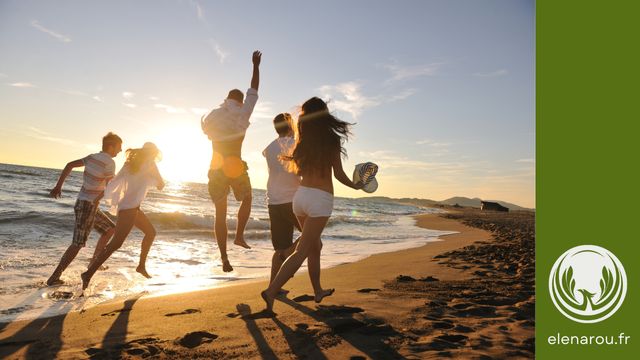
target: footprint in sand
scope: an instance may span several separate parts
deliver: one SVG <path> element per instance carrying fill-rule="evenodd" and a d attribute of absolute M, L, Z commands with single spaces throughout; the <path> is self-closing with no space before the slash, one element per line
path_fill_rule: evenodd
<path fill-rule="evenodd" d="M 320 305 L 319 308 L 329 310 L 331 313 L 336 314 L 350 314 L 363 312 L 365 311 L 361 308 L 357 307 L 339 306 L 333 305 L 328 306 Z"/>
<path fill-rule="evenodd" d="M 205 343 L 210 343 L 218 337 L 217 335 L 202 331 L 195 332 L 189 333 L 183 337 L 175 340 L 175 343 L 188 348 L 192 349 L 201 345 Z"/>
<path fill-rule="evenodd" d="M 118 313 L 127 312 L 131 311 L 131 309 L 119 309 L 121 310 L 117 310 L 107 313 L 100 315 L 103 316 L 114 316 L 118 314 Z"/>
<path fill-rule="evenodd" d="M 68 299 L 72 299 L 74 295 L 73 294 L 72 292 L 56 291 L 55 291 L 48 295 L 48 297 L 55 300 Z"/>
<path fill-rule="evenodd" d="M 379 289 L 367 288 L 363 289 L 356 290 L 358 291 L 356 292 L 365 293 L 369 293 L 379 291 Z"/>
<path fill-rule="evenodd" d="M 434 329 L 451 329 L 455 327 L 455 325 L 451 323 L 445 322 L 439 322 L 437 323 L 433 323 L 432 325 Z"/>
<path fill-rule="evenodd" d="M 435 338 L 437 339 L 444 340 L 450 342 L 455 343 L 463 341 L 468 339 L 468 337 L 463 335 L 442 335 Z"/>
<path fill-rule="evenodd" d="M 142 339 L 134 340 L 125 344 L 119 345 L 112 348 L 100 349 L 102 348 L 90 348 L 84 351 L 88 355 L 92 358 L 123 358 L 124 354 L 128 355 L 145 358 L 156 355 L 162 351 L 157 345 L 159 339 L 151 338 L 146 338 Z"/>
<path fill-rule="evenodd" d="M 184 315 L 196 313 L 200 313 L 200 310 L 194 309 L 188 309 L 180 313 L 173 313 L 167 314 L 164 316 L 168 317 L 180 315 Z"/>

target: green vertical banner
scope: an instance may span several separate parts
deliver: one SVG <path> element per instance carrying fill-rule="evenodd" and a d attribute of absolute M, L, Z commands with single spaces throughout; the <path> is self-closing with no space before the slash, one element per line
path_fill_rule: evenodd
<path fill-rule="evenodd" d="M 640 4 L 632 1 L 536 1 L 536 8 L 536 353 L 536 359 L 627 359 L 640 358 L 640 298 L 640 237 L 638 229 L 640 222 L 640 207 L 638 173 L 640 105 L 640 55 Z"/>

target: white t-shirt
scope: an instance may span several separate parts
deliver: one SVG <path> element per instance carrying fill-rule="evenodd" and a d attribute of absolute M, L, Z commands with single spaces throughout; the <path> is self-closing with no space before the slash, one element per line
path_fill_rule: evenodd
<path fill-rule="evenodd" d="M 267 185 L 267 200 L 269 205 L 275 205 L 291 203 L 300 184 L 301 178 L 296 174 L 287 172 L 278 157 L 281 154 L 286 153 L 294 147 L 296 140 L 288 137 L 279 137 L 266 147 L 262 154 L 266 158 L 269 174 Z"/>
<path fill-rule="evenodd" d="M 105 188 L 106 180 L 114 177 L 115 169 L 115 163 L 110 155 L 104 152 L 89 155 L 81 160 L 82 160 L 84 164 L 83 184 L 79 193 L 77 199 L 92 202 Z"/>
<path fill-rule="evenodd" d="M 135 208 L 139 206 L 146 196 L 148 191 L 151 187 L 160 185 L 156 178 L 161 178 L 156 164 L 153 160 L 147 159 L 141 164 L 140 168 L 135 174 L 131 174 L 128 164 L 125 164 L 112 181 L 106 186 L 104 194 L 104 198 L 106 205 L 111 206 L 109 213 L 116 216 L 118 211 Z"/>

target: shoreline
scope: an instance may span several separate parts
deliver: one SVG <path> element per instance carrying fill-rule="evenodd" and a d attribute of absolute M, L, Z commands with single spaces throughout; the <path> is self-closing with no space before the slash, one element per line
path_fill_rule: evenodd
<path fill-rule="evenodd" d="M 64 285 L 57 287 L 46 287 L 44 281 L 50 274 L 45 266 L 38 268 L 37 273 L 29 274 L 38 282 L 34 284 L 21 280 L 19 270 L 11 270 L 6 275 L 16 280 L 5 285 L 6 293 L 0 297 L 1 309 L 0 323 L 35 319 L 39 317 L 51 317 L 71 311 L 80 311 L 99 304 L 121 302 L 144 292 L 146 297 L 159 296 L 182 292 L 198 291 L 231 284 L 268 279 L 272 249 L 270 238 L 263 237 L 257 238 L 252 250 L 246 252 L 241 248 L 230 244 L 229 253 L 236 270 L 232 273 L 223 273 L 220 265 L 218 251 L 209 234 L 202 232 L 172 234 L 159 229 L 158 240 L 160 244 L 153 249 L 150 272 L 155 278 L 148 280 L 134 272 L 142 234 L 134 234 L 134 241 L 125 242 L 123 249 L 128 251 L 115 253 L 111 271 L 99 274 L 84 298 L 77 298 L 82 294 L 78 275 L 85 270 L 81 261 L 73 263 L 63 276 Z M 416 221 L 410 216 L 424 213 L 431 210 L 410 206 L 399 208 L 408 212 L 393 218 L 392 226 L 378 226 L 375 221 L 351 232 L 348 221 L 343 226 L 340 220 L 331 234 L 345 235 L 347 240 L 339 238 L 329 240 L 323 254 L 323 269 L 360 260 L 373 254 L 417 247 L 434 240 L 441 233 L 437 231 L 425 231 L 415 226 Z M 55 262 L 59 260 L 56 256 L 30 254 L 31 250 L 26 249 L 19 255 L 24 258 L 37 255 L 40 263 Z M 367 242 L 366 247 L 360 247 L 360 241 L 379 237 L 380 241 Z M 68 299 L 64 307 L 60 306 L 55 299 Z M 68 242 L 55 249 L 62 254 Z M 181 244 L 180 239 L 191 241 L 193 236 L 193 244 Z M 31 290 L 23 293 L 18 292 L 23 286 Z M 386 208 L 395 209 L 395 204 L 388 204 Z M 171 253 L 169 249 L 177 249 L 178 253 Z M 304 265 L 299 272 L 306 272 Z M 383 231 L 378 235 L 378 227 Z M 260 234 L 266 230 L 256 230 Z M 184 245 L 186 253 L 181 252 Z M 369 231 L 362 234 L 357 231 Z M 69 307 L 69 300 L 74 305 Z"/>
<path fill-rule="evenodd" d="M 425 304 L 425 298 L 404 290 L 398 293 L 393 287 L 393 281 L 401 276 L 415 278 L 430 276 L 444 283 L 448 281 L 469 281 L 474 277 L 462 268 L 441 265 L 436 256 L 481 242 L 493 242 L 490 232 L 464 225 L 457 220 L 447 219 L 438 214 L 414 215 L 418 226 L 434 230 L 455 231 L 460 233 L 444 236 L 444 241 L 431 242 L 420 247 L 369 256 L 359 261 L 322 270 L 321 282 L 325 288 L 335 288 L 336 292 L 319 304 L 312 301 L 295 302 L 295 298 L 313 293 L 308 278 L 304 273 L 297 275 L 283 287 L 290 291 L 286 296 L 278 295 L 273 310 L 279 315 L 273 319 L 252 319 L 246 315 L 257 313 L 265 307 L 259 293 L 268 285 L 268 280 L 253 281 L 191 292 L 127 300 L 123 302 L 99 305 L 82 311 L 54 317 L 1 324 L 0 351 L 10 359 L 35 358 L 107 358 L 121 356 L 125 358 L 179 358 L 201 356 L 220 359 L 261 357 L 266 358 L 316 357 L 332 359 L 359 356 L 363 358 L 390 358 L 411 354 L 411 348 L 404 344 L 412 337 L 408 333 L 417 322 L 429 322 L 425 319 L 410 320 L 406 317 Z"/>

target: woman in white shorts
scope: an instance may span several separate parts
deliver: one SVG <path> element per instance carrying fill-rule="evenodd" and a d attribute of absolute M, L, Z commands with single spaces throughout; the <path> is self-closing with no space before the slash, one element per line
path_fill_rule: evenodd
<path fill-rule="evenodd" d="M 332 175 L 343 184 L 356 190 L 364 188 L 363 182 L 353 183 L 343 170 L 341 157 L 347 155 L 343 145 L 350 137 L 350 124 L 335 117 L 330 113 L 325 102 L 315 96 L 301 105 L 296 128 L 296 143 L 291 155 L 280 155 L 288 171 L 294 172 L 302 177 L 301 183 L 293 201 L 293 210 L 302 228 L 300 240 L 293 254 L 287 258 L 272 283 L 261 295 L 266 303 L 266 315 L 274 317 L 273 308 L 274 299 L 280 288 L 292 277 L 307 258 L 309 275 L 314 291 L 314 296 L 316 303 L 333 293 L 334 289 L 324 290 L 320 284 L 320 254 L 322 246 L 321 234 L 332 212 L 333 204 L 333 190 Z"/>

